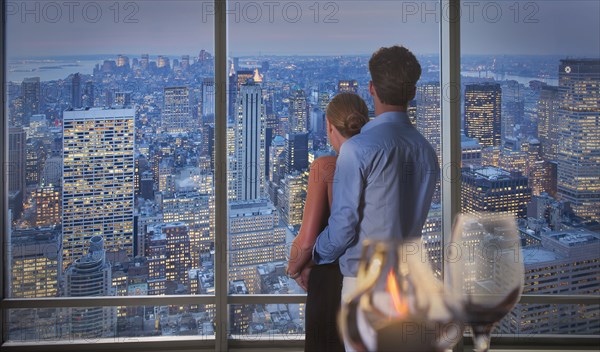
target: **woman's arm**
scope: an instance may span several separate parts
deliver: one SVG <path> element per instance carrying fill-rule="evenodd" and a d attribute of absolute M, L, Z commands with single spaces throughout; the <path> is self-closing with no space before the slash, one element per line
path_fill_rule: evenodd
<path fill-rule="evenodd" d="M 299 274 L 302 269 L 310 260 L 312 256 L 312 249 L 316 241 L 317 236 L 326 224 L 329 215 L 330 203 L 330 195 L 331 183 L 335 169 L 336 157 L 322 157 L 317 159 L 312 163 L 309 176 L 307 191 L 302 223 L 299 233 L 293 242 L 290 252 L 287 272 L 292 275 Z"/>

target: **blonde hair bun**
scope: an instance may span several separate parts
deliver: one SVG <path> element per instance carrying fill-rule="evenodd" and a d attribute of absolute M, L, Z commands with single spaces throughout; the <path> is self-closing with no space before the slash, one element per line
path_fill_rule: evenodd
<path fill-rule="evenodd" d="M 344 92 L 336 95 L 329 103 L 327 107 L 326 116 L 327 120 L 345 137 L 348 138 L 360 133 L 361 128 L 369 121 L 368 114 L 368 109 L 365 103 L 361 97 L 354 93 Z"/>

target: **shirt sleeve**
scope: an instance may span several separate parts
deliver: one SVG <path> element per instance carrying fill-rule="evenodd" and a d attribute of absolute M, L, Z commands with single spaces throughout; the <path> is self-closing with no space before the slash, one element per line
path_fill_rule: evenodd
<path fill-rule="evenodd" d="M 342 146 L 337 161 L 335 174 L 333 182 L 333 196 L 331 212 L 328 221 L 328 225 L 319 235 L 313 249 L 313 259 L 316 264 L 327 264 L 336 261 L 358 238 L 357 227 L 360 219 L 359 210 L 364 189 L 364 179 L 360 151 L 352 140 L 347 140 Z"/>

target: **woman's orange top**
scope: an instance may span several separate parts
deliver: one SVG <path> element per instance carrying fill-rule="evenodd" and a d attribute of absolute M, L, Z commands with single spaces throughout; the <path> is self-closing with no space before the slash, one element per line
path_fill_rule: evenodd
<path fill-rule="evenodd" d="M 317 159 L 311 164 L 307 188 L 307 192 L 301 227 L 297 236 L 294 240 L 291 246 L 288 264 L 288 272 L 292 274 L 299 273 L 302 269 L 312 258 L 312 250 L 317 238 L 320 233 L 327 225 L 331 205 L 333 180 L 336 166 L 336 156 L 325 156 Z"/>

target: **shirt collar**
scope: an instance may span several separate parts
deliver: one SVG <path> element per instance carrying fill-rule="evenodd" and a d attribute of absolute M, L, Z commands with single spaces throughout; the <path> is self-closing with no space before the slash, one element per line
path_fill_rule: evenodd
<path fill-rule="evenodd" d="M 372 120 L 365 124 L 361 129 L 361 133 L 366 131 L 374 127 L 384 123 L 398 123 L 411 125 L 411 123 L 407 113 L 405 112 L 393 111 L 389 111 L 391 112 L 386 112 L 382 113 L 377 116 Z"/>

